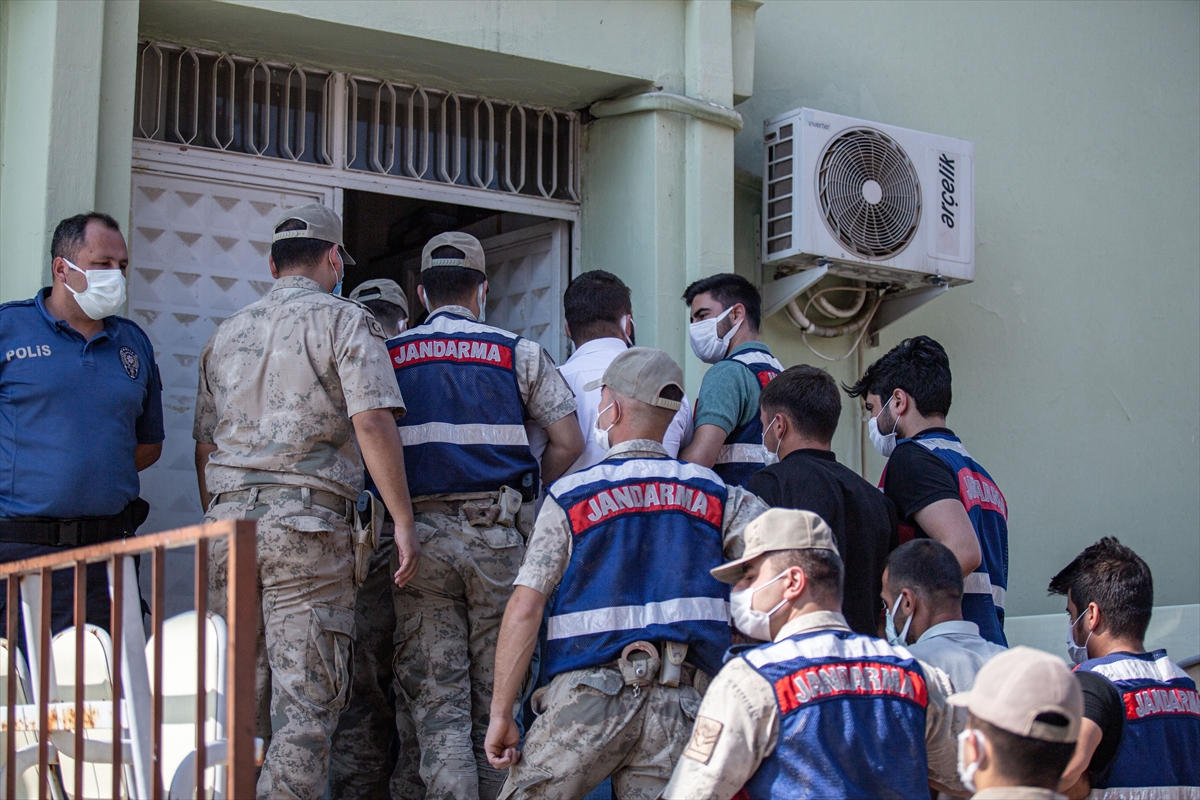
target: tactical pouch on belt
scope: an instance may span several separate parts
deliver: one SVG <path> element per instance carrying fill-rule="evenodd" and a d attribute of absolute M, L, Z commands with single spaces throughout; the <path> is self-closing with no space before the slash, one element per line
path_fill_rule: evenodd
<path fill-rule="evenodd" d="M 618 662 L 618 666 L 626 685 L 638 687 L 652 683 L 658 674 L 662 664 L 657 648 L 652 643 L 644 641 L 637 641 L 625 647 Z"/>
<path fill-rule="evenodd" d="M 663 686 L 674 687 L 679 686 L 683 664 L 690 646 L 686 643 L 670 642 L 663 642 L 664 650 L 659 681 Z"/>
<path fill-rule="evenodd" d="M 372 492 L 364 491 L 358 497 L 355 505 L 356 511 L 352 530 L 355 558 L 354 578 L 356 586 L 361 586 L 367 576 L 368 564 L 371 554 L 378 545 L 384 518 L 384 510 L 382 502 Z"/>
<path fill-rule="evenodd" d="M 465 501 L 462 506 L 462 513 L 470 526 L 487 528 L 496 526 L 513 528 L 517 526 L 518 519 L 523 503 L 521 493 L 507 486 L 502 486 L 499 491 L 498 496 L 490 505 L 482 506 L 472 501 Z"/>

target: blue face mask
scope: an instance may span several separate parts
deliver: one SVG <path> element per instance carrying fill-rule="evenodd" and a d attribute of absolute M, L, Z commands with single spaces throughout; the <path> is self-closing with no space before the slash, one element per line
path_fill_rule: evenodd
<path fill-rule="evenodd" d="M 341 295 L 344 277 L 344 264 L 343 266 L 341 275 L 338 275 L 336 266 L 331 264 L 334 270 L 334 274 L 337 279 L 336 283 L 332 290 L 332 294 L 340 296 Z M 341 260 L 339 252 L 338 260 Z"/>

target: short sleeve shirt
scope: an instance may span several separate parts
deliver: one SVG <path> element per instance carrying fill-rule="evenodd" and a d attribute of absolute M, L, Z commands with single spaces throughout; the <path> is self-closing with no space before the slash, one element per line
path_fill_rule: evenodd
<path fill-rule="evenodd" d="M 713 365 L 704 376 L 697 397 L 694 420 L 695 428 L 707 424 L 717 425 L 728 434 L 752 422 L 759 414 L 759 397 L 761 393 L 761 386 L 753 373 L 743 364 L 728 360 L 722 360 Z M 754 350 L 770 353 L 769 348 L 761 342 L 748 342 L 729 352 L 730 356 Z"/>
<path fill-rule="evenodd" d="M 1084 717 L 1090 720 L 1100 728 L 1102 736 L 1088 765 L 1088 770 L 1092 784 L 1105 777 L 1119 747 L 1125 721 L 1125 710 L 1121 696 L 1115 685 L 1104 676 L 1094 672 L 1078 670 L 1074 672 L 1082 690 L 1084 702 Z"/>
<path fill-rule="evenodd" d="M 547 497 L 542 506 L 529 539 L 524 559 L 515 581 L 516 585 L 523 585 L 549 596 L 561 582 L 571 558 L 573 541 L 570 526 L 564 510 L 555 501 L 553 497 Z M 740 487 L 729 486 L 722 524 L 724 539 L 724 553 L 728 559 L 740 558 L 743 548 L 742 531 L 749 522 L 768 509 L 760 499 Z M 618 445 L 609 451 L 608 458 L 666 458 L 666 452 L 661 443 L 651 440 L 632 440 Z"/>
<path fill-rule="evenodd" d="M 0 517 L 40 517 L 65 518 L 115 515 L 140 494 L 140 483 L 134 456 L 138 444 L 157 444 L 164 440 L 161 382 L 151 341 L 133 321 L 115 315 L 104 319 L 103 329 L 89 340 L 49 312 L 44 302 L 52 290 L 46 287 L 32 299 L 0 305 Z"/>
<path fill-rule="evenodd" d="M 919 536 L 925 536 L 913 519 L 914 515 L 922 509 L 942 499 L 960 499 L 957 477 L 946 463 L 926 448 L 914 442 L 904 442 L 897 446 L 889 459 L 886 469 L 883 486 L 885 494 L 895 503 L 901 520 L 917 528 Z M 934 428 L 922 433 L 936 432 L 954 435 L 948 428 Z"/>
<path fill-rule="evenodd" d="M 202 350 L 193 436 L 197 442 L 216 445 L 206 470 L 207 489 L 214 494 L 255 486 L 278 484 L 325 490 L 352 499 L 363 489 L 364 468 L 350 418 L 363 411 L 385 408 L 400 416 L 405 408 L 384 343 L 386 337 L 371 313 L 361 304 L 328 293 L 315 281 L 299 275 L 280 278 L 263 298 L 232 315 L 219 326 Z"/>

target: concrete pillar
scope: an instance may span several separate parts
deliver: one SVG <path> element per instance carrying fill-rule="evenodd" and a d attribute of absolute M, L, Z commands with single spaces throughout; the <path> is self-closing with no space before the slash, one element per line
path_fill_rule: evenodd
<path fill-rule="evenodd" d="M 129 216 L 129 174 L 137 26 L 137 3 L 130 0 L 42 0 L 38 2 L 5 3 L 5 29 L 3 105 L 0 109 L 0 243 L 0 300 L 24 299 L 49 282 L 49 243 L 55 224 L 66 216 L 95 209 L 110 213 L 127 227 Z"/>

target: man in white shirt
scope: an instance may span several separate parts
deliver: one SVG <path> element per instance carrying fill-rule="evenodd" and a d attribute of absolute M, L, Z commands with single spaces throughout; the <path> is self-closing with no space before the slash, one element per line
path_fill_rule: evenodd
<path fill-rule="evenodd" d="M 901 546 L 890 554 L 885 566 L 881 595 L 884 602 L 889 643 L 906 647 L 917 659 L 938 667 L 949 675 L 955 691 L 964 693 L 973 687 L 976 675 L 986 662 L 1007 649 L 983 639 L 975 623 L 963 620 L 962 608 L 963 578 L 957 559 L 949 548 L 934 539 L 916 539 Z"/>
<path fill-rule="evenodd" d="M 585 441 L 585 450 L 564 474 L 570 474 L 599 463 L 607 454 L 596 441 L 594 429 L 599 412 L 600 388 L 585 392 L 584 385 L 601 378 L 611 362 L 635 342 L 630 289 L 616 276 L 606 271 L 598 270 L 583 273 L 571 281 L 564 295 L 564 308 L 568 335 L 575 347 L 575 353 L 558 369 L 575 395 L 579 422 Z M 692 410 L 686 394 L 662 442 L 670 458 L 677 458 L 680 449 L 690 442 L 692 434 Z M 531 432 L 531 446 L 536 454 L 542 443 L 535 432 Z"/>

